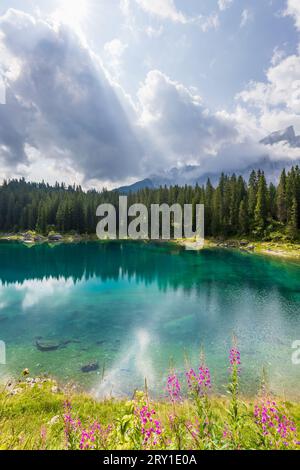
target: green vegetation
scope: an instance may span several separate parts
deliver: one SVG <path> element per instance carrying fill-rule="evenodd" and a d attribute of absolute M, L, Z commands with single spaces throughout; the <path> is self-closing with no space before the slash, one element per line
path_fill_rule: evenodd
<path fill-rule="evenodd" d="M 233 347 L 230 352 L 229 383 L 227 387 L 228 398 L 214 397 L 211 393 L 211 385 L 210 372 L 203 362 L 199 369 L 190 369 L 186 374 L 186 389 L 173 370 L 168 377 L 165 393 L 166 400 L 153 402 L 148 396 L 147 392 L 136 392 L 131 401 L 117 401 L 113 399 L 98 402 L 88 395 L 75 393 L 73 388 L 61 390 L 54 381 L 46 378 L 24 378 L 15 384 L 7 384 L 0 393 L 0 450 L 23 449 L 42 450 L 46 449 L 99 450 L 138 449 L 214 450 L 257 449 L 272 450 L 298 449 L 299 444 L 300 404 L 281 401 L 270 396 L 264 381 L 259 394 L 253 401 L 242 399 L 239 394 L 240 354 L 237 348 Z M 25 369 L 24 376 L 30 373 Z"/>
<path fill-rule="evenodd" d="M 206 186 L 162 187 L 158 189 L 144 189 L 129 195 L 129 204 L 137 202 L 145 204 L 149 208 L 152 203 L 184 204 L 189 203 L 195 205 L 202 202 L 205 206 L 205 232 L 207 237 L 250 237 L 257 240 L 278 241 L 284 242 L 299 239 L 300 219 L 300 170 L 298 165 L 287 173 L 283 170 L 277 187 L 272 183 L 267 185 L 264 173 L 260 171 L 253 171 L 247 184 L 242 177 L 221 175 L 218 185 L 214 188 L 208 179 Z M 3 183 L 0 189 L 0 232 L 35 230 L 42 234 L 47 234 L 52 231 L 59 231 L 63 233 L 81 233 L 95 234 L 97 221 L 96 216 L 96 209 L 99 204 L 107 202 L 118 206 L 119 193 L 115 191 L 93 191 L 84 192 L 80 186 L 50 185 L 43 183 L 28 183 L 21 179 Z"/>

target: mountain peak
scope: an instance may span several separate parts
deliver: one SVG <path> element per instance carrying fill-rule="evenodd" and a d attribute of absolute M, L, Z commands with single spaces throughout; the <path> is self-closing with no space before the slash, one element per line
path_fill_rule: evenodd
<path fill-rule="evenodd" d="M 279 142 L 284 142 L 288 143 L 291 147 L 300 147 L 300 136 L 295 134 L 295 131 L 293 126 L 292 125 L 286 128 L 287 129 L 277 131 L 270 134 L 259 142 L 266 145 L 273 145 Z"/>

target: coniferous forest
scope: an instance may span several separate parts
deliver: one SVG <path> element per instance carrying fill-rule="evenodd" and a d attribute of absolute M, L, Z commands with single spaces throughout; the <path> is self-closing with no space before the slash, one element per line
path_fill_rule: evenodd
<path fill-rule="evenodd" d="M 201 204 L 205 204 L 205 236 L 221 237 L 250 236 L 255 238 L 284 237 L 294 240 L 299 237 L 300 221 L 300 169 L 297 165 L 287 172 L 283 170 L 277 185 L 267 182 L 265 174 L 261 171 L 252 171 L 248 181 L 239 176 L 222 174 L 216 187 L 208 180 L 205 186 L 174 186 L 155 189 L 144 189 L 128 195 L 128 204 L 142 203 L 149 207 L 155 203 Z M 5 181 L 0 188 L 0 232 L 13 232 L 34 230 L 47 235 L 52 229 L 64 233 L 74 232 L 91 234 L 95 233 L 97 221 L 96 209 L 99 204 L 107 202 L 118 205 L 119 192 L 104 190 L 100 192 L 95 190 L 83 191 L 80 186 L 67 186 L 57 183 L 53 186 L 45 183 L 33 183 L 20 180 Z"/>

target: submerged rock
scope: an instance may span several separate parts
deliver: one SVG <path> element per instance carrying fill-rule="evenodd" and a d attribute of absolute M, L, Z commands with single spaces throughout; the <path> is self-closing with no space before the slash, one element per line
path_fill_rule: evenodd
<path fill-rule="evenodd" d="M 35 340 L 36 347 L 41 351 L 54 351 L 60 348 L 64 348 L 68 346 L 66 345 L 73 344 L 77 344 L 81 343 L 81 341 L 77 339 L 68 339 L 60 341 L 56 340 L 45 340 L 41 337 L 36 337 Z"/>
<path fill-rule="evenodd" d="M 81 367 L 81 371 L 84 373 L 86 373 L 99 370 L 99 363 L 96 361 L 92 362 L 91 362 Z"/>
<path fill-rule="evenodd" d="M 70 344 L 80 344 L 81 342 L 80 340 L 76 339 L 68 339 L 61 342 L 61 347 L 65 347 Z"/>
<path fill-rule="evenodd" d="M 61 345 L 61 343 L 51 340 L 45 340 L 37 339 L 36 341 L 36 345 L 37 349 L 44 352 L 49 351 L 54 351 L 58 349 Z"/>

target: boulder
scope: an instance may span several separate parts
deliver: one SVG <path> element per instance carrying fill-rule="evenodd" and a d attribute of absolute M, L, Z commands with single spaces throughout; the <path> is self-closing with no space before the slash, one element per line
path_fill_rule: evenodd
<path fill-rule="evenodd" d="M 63 240 L 63 236 L 59 234 L 51 234 L 48 236 L 48 240 L 52 242 L 58 242 Z"/>
<path fill-rule="evenodd" d="M 99 370 L 99 363 L 96 361 L 94 361 L 82 366 L 81 369 L 82 372 L 84 373 L 88 373 L 90 372 Z"/>
<path fill-rule="evenodd" d="M 51 340 L 43 340 L 40 339 L 36 340 L 36 346 L 38 350 L 45 352 L 49 351 L 53 351 L 58 350 L 61 344 L 58 342 Z"/>

